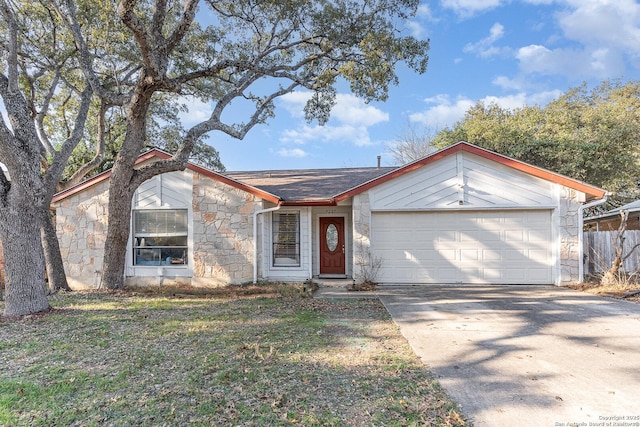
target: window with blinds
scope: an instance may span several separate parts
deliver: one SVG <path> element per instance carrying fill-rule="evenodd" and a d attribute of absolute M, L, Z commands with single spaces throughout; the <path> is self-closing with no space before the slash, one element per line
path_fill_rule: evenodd
<path fill-rule="evenodd" d="M 179 265 L 186 265 L 188 258 L 188 214 L 186 209 L 164 209 L 162 210 L 134 210 L 133 215 L 133 246 L 134 266 Z"/>
<path fill-rule="evenodd" d="M 273 266 L 300 266 L 300 216 L 299 212 L 277 212 L 273 214 L 272 234 L 273 256 Z"/>

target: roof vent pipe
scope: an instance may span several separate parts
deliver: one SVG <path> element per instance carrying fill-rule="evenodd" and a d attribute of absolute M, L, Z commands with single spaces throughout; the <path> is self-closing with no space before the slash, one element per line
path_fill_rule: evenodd
<path fill-rule="evenodd" d="M 381 155 L 378 155 L 377 158 L 377 169 L 379 170 L 381 167 Z"/>

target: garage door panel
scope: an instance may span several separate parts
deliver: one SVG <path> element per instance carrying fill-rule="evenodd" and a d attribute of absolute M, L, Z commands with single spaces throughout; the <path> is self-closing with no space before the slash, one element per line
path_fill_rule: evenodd
<path fill-rule="evenodd" d="M 515 269 L 511 268 L 506 268 L 504 271 L 505 275 L 504 278 L 509 282 L 517 283 L 521 283 L 526 280 L 525 279 L 525 272 L 524 270 L 519 268 Z"/>
<path fill-rule="evenodd" d="M 483 276 L 486 281 L 491 282 L 499 281 L 499 280 L 503 279 L 503 273 L 502 269 L 498 268 L 485 268 L 483 271 Z"/>
<path fill-rule="evenodd" d="M 509 229 L 504 231 L 504 241 L 507 242 L 520 242 L 524 241 L 525 230 L 519 229 L 520 230 Z"/>
<path fill-rule="evenodd" d="M 378 281 L 390 283 L 464 283 L 547 284 L 552 282 L 551 211 L 459 211 L 455 212 L 377 212 L 372 215 L 372 246 L 374 255 L 383 259 Z"/>
<path fill-rule="evenodd" d="M 479 261 L 480 257 L 477 249 L 461 249 L 460 252 L 460 260 L 464 262 L 475 261 Z"/>
<path fill-rule="evenodd" d="M 447 261 L 452 262 L 456 261 L 457 259 L 458 252 L 454 249 L 444 249 L 438 251 L 439 256 L 443 261 Z"/>
<path fill-rule="evenodd" d="M 483 249 L 482 252 L 482 258 L 485 262 L 498 261 L 502 261 L 503 257 L 502 258 L 502 254 L 499 250 L 489 249 Z"/>

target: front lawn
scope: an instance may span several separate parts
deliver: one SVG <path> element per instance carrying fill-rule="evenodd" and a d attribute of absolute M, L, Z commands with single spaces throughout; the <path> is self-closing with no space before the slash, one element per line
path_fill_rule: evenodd
<path fill-rule="evenodd" d="M 412 351 L 378 300 L 350 300 L 332 301 L 298 297 L 195 295 L 159 295 L 124 292 L 60 294 L 50 298 L 54 310 L 46 315 L 0 320 L 0 425 L 83 426 L 229 425 L 258 426 L 290 425 L 345 426 L 465 425 L 460 413 Z"/>

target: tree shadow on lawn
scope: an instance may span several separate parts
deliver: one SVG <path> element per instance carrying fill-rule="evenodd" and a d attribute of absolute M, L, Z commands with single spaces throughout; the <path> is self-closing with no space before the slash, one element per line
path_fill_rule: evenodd
<path fill-rule="evenodd" d="M 6 323 L 0 328 L 4 365 L 0 380 L 0 424 L 20 424 L 27 421 L 48 424 L 95 423 L 195 425 L 289 425 L 294 422 L 304 425 L 464 425 L 462 418 L 428 371 L 417 359 L 378 300 L 331 301 L 296 298 L 207 299 L 199 298 L 155 298 L 104 293 L 67 295 L 52 298 L 53 312 L 47 316 Z"/>

